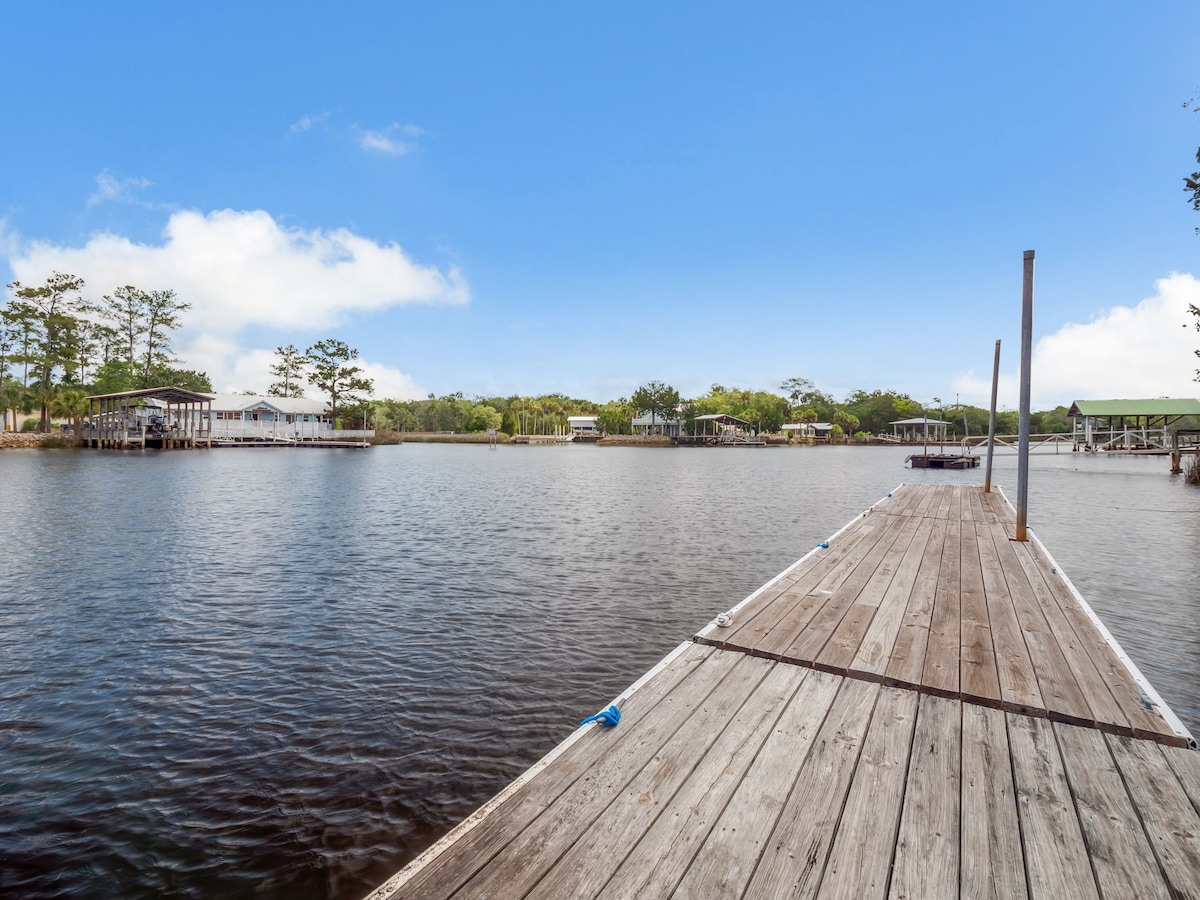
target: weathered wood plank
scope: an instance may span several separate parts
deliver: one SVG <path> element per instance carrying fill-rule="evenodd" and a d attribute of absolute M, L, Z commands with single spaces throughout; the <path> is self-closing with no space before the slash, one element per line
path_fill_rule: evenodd
<path fill-rule="evenodd" d="M 620 795 L 634 776 L 656 755 L 664 752 L 664 747 L 676 739 L 678 731 L 702 712 L 714 694 L 742 664 L 746 656 L 722 653 L 710 660 L 721 664 L 701 667 L 681 689 L 665 697 L 644 721 L 631 721 L 623 713 L 622 728 L 628 723 L 630 730 L 623 741 L 612 741 L 614 747 L 573 785 L 556 800 L 548 812 L 511 839 L 486 870 L 476 874 L 463 889 L 476 896 L 494 896 L 503 891 L 518 896 L 531 889 L 545 872 L 596 820 L 608 807 L 612 797 Z M 721 658 L 731 657 L 732 665 Z M 638 740 L 631 740 L 636 731 Z"/>
<path fill-rule="evenodd" d="M 946 520 L 944 543 L 940 561 L 921 683 L 925 688 L 941 695 L 956 696 L 959 690 L 960 606 L 960 568 L 961 524 Z"/>
<path fill-rule="evenodd" d="M 913 691 L 897 688 L 886 688 L 880 693 L 836 835 L 819 893 L 821 900 L 863 900 L 886 897 L 908 770 L 908 762 L 917 712 L 918 695 Z"/>
<path fill-rule="evenodd" d="M 888 568 L 881 572 L 880 568 L 898 537 L 907 531 L 908 520 L 892 519 L 887 525 L 881 538 L 861 559 L 850 574 L 831 594 L 815 616 L 784 647 L 770 642 L 773 647 L 778 647 L 779 658 L 792 663 L 810 665 L 814 663 L 850 607 L 869 585 L 883 584 L 882 591 L 890 580 L 893 570 Z"/>
<path fill-rule="evenodd" d="M 898 573 L 905 560 L 919 528 L 927 520 L 910 518 L 895 535 L 891 545 L 880 559 L 875 570 L 830 636 L 817 658 L 817 665 L 840 674 L 850 669 L 880 606 L 887 601 Z M 914 578 L 919 565 L 919 558 L 911 562 L 911 571 Z M 907 598 L 907 590 L 902 583 L 896 590 Z"/>
<path fill-rule="evenodd" d="M 741 788 L 744 776 L 760 754 L 764 742 L 781 727 L 791 734 L 812 735 L 820 724 L 811 718 L 825 713 L 839 687 L 840 679 L 797 667 L 768 663 L 774 668 L 725 730 L 714 746 L 688 778 L 599 894 L 602 898 L 663 898 L 671 895 L 730 798 Z M 796 722 L 801 715 L 810 717 L 808 725 Z M 791 716 L 790 721 L 780 721 L 783 716 Z"/>
<path fill-rule="evenodd" d="M 959 702 L 924 694 L 920 700 L 908 772 L 907 786 L 896 846 L 889 896 L 898 900 L 958 900 L 961 743 L 961 706 Z"/>
<path fill-rule="evenodd" d="M 1071 898 L 1099 898 L 1098 892 L 1056 741 L 1049 721 L 1011 713 L 1006 716 L 1021 826 L 1022 843 L 1032 900 L 1064 900 Z"/>
<path fill-rule="evenodd" d="M 469 831 L 392 896 L 422 898 L 450 897 L 476 875 L 482 885 L 504 882 L 513 868 L 520 868 L 520 859 L 537 857 L 556 836 L 575 832 L 582 822 L 593 820 L 605 803 L 605 792 L 623 785 L 677 729 L 740 658 L 737 654 L 724 654 L 699 646 L 685 653 L 626 700 L 621 726 L 610 730 L 594 727 L 548 768 Z"/>
<path fill-rule="evenodd" d="M 985 593 L 985 560 L 973 523 L 962 523 L 960 553 L 960 691 L 964 697 L 977 698 L 994 705 L 1003 700 L 996 652 L 993 647 L 992 608 Z"/>
<path fill-rule="evenodd" d="M 876 511 L 892 515 L 912 515 L 917 504 L 923 500 L 922 492 L 913 485 L 902 484 L 891 492 L 892 497 L 886 497 L 876 505 Z"/>
<path fill-rule="evenodd" d="M 933 529 L 933 523 L 925 518 L 917 522 L 914 535 L 879 606 L 878 610 L 860 644 L 850 667 L 855 673 L 867 673 L 882 676 L 889 662 L 892 649 L 896 643 L 898 634 L 904 623 L 905 615 Z"/>
<path fill-rule="evenodd" d="M 801 898 L 814 896 L 823 876 L 827 856 L 880 689 L 878 685 L 847 679 L 843 683 L 817 738 L 800 768 L 793 787 L 742 897 L 770 900 L 781 897 Z"/>
<path fill-rule="evenodd" d="M 753 618 L 748 618 L 746 610 L 740 612 L 730 628 L 716 630 L 708 636 L 710 640 L 719 641 L 720 646 L 767 655 L 779 652 L 773 647 L 786 645 L 794 634 L 814 616 L 828 598 L 853 570 L 862 557 L 880 538 L 890 518 L 876 517 L 815 556 L 818 561 L 779 596 L 768 603 Z"/>
<path fill-rule="evenodd" d="M 1018 553 L 1028 551 L 1010 540 L 1006 529 L 998 523 L 980 529 L 980 541 L 988 537 L 1007 582 L 1009 599 L 1029 652 L 1027 658 L 1037 682 L 1042 705 L 1052 720 L 1071 722 L 1076 725 L 1094 724 L 1099 716 L 1087 694 L 1097 695 L 1099 705 L 1123 720 L 1120 709 L 1115 708 L 1111 694 L 1100 681 L 1096 669 L 1086 660 L 1071 661 L 1062 640 L 1075 641 L 1075 633 L 1063 618 L 1056 602 L 1039 600 L 1018 557 Z"/>
<path fill-rule="evenodd" d="M 939 495 L 936 490 L 927 490 L 917 486 L 913 486 L 915 498 L 912 508 L 912 515 L 924 518 L 935 515 L 938 505 Z"/>
<path fill-rule="evenodd" d="M 936 512 L 937 517 L 943 519 L 949 519 L 954 518 L 957 522 L 957 517 L 952 515 L 954 491 L 952 485 L 941 485 L 938 489 L 938 504 Z"/>
<path fill-rule="evenodd" d="M 1161 715 L 1144 707 L 1136 681 L 1076 599 L 1060 575 L 1052 570 L 1050 562 L 1032 546 L 1023 555 L 1017 547 L 1019 559 L 1023 565 L 1031 560 L 1034 572 L 1038 573 L 1076 634 L 1085 651 L 1090 657 L 1097 672 L 1116 700 L 1122 712 L 1128 719 L 1131 732 L 1137 737 L 1175 736 Z M 1034 581 L 1032 573 L 1027 573 L 1030 581 Z"/>
<path fill-rule="evenodd" d="M 1172 747 L 1164 747 L 1163 752 L 1195 809 L 1198 817 L 1200 815 L 1200 753 L 1190 750 Z"/>
<path fill-rule="evenodd" d="M 1141 824 L 1101 732 L 1091 728 L 1057 724 L 1054 728 L 1092 864 L 1103 897 L 1156 898 L 1167 900 L 1170 896 Z"/>
<path fill-rule="evenodd" d="M 961 833 L 961 897 L 982 900 L 1003 900 L 1028 896 L 1005 718 L 1001 710 L 964 703 L 962 707 L 962 744 Z"/>
<path fill-rule="evenodd" d="M 924 667 L 938 577 L 946 532 L 945 523 L 930 519 L 930 534 L 902 623 L 885 669 L 885 680 L 894 683 L 913 686 L 920 684 Z"/>
<path fill-rule="evenodd" d="M 674 893 L 678 896 L 739 896 L 750 877 L 777 821 L 800 768 L 815 747 L 815 739 L 826 718 L 836 707 L 839 716 L 847 698 L 857 698 L 857 691 L 844 694 L 839 690 L 829 703 L 791 703 L 764 744 L 749 771 L 714 825 Z M 847 680 L 826 673 L 812 672 L 805 682 L 805 686 L 821 687 L 833 681 L 839 689 Z"/>
<path fill-rule="evenodd" d="M 1174 896 L 1194 898 L 1200 897 L 1200 820 L 1183 786 L 1165 757 L 1163 748 L 1149 741 L 1108 734 L 1106 739 L 1145 829 L 1147 837 Z"/>
<path fill-rule="evenodd" d="M 646 832 L 730 724 L 739 714 L 748 698 L 756 696 L 758 685 L 776 665 L 766 660 L 739 654 L 739 661 L 675 733 L 619 793 L 606 798 L 608 805 L 571 847 L 556 861 L 527 896 L 531 900 L 557 900 L 564 897 L 581 898 L 596 894 Z M 759 725 L 766 712 L 761 706 L 741 717 L 741 721 Z M 743 732 L 732 738 L 740 744 L 747 740 Z"/>
<path fill-rule="evenodd" d="M 1021 614 L 1027 610 L 1018 610 L 1005 573 L 999 562 L 989 526 L 981 526 L 977 535 L 985 594 L 1000 686 L 1001 707 L 1009 711 L 1045 716 L 1045 707 L 1032 657 L 1032 650 L 1026 642 L 1026 628 L 1037 625 L 1030 616 Z"/>

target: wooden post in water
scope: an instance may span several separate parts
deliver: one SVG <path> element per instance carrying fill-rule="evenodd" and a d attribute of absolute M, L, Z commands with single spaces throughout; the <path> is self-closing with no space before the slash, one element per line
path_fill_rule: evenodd
<path fill-rule="evenodd" d="M 997 340 L 995 344 L 994 364 L 989 423 L 987 450 L 985 472 L 984 493 L 991 492 L 992 467 L 995 436 L 999 367 L 1000 359 L 1001 341 Z"/>
<path fill-rule="evenodd" d="M 1024 251 L 1022 301 L 1022 321 L 1020 375 L 1020 395 L 1018 461 L 1018 474 L 1015 540 L 1021 542 L 1027 541 L 1027 523 L 1029 456 L 1030 402 L 1034 263 L 1035 250 Z"/>

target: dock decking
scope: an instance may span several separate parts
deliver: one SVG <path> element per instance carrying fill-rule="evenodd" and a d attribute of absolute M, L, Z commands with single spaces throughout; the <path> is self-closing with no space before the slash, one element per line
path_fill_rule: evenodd
<path fill-rule="evenodd" d="M 1200 897 L 1200 753 L 1186 748 L 1190 735 L 1137 673 L 1040 544 L 1010 542 L 1013 516 L 1002 497 L 965 486 L 903 486 L 674 652 L 623 695 L 617 728 L 581 727 L 531 770 L 369 897 L 383 898 L 937 897 Z"/>

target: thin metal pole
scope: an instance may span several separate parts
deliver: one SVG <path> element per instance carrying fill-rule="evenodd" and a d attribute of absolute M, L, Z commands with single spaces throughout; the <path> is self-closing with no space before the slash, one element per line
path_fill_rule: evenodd
<path fill-rule="evenodd" d="M 1027 541 L 1028 476 L 1029 472 L 1030 389 L 1031 369 L 1034 265 L 1035 250 L 1024 251 L 1022 301 L 1022 322 L 1020 376 L 1020 396 L 1016 525 L 1015 540 L 1021 542 Z"/>
<path fill-rule="evenodd" d="M 995 436 L 999 367 L 1000 361 L 1001 341 L 997 340 L 995 345 L 994 364 L 989 423 L 987 450 L 985 472 L 985 481 L 983 491 L 988 494 L 991 490 L 992 467 Z"/>

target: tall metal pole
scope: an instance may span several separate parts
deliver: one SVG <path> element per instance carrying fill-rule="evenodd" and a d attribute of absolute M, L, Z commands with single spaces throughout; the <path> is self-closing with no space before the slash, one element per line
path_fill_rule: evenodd
<path fill-rule="evenodd" d="M 985 481 L 983 490 L 986 494 L 991 491 L 992 468 L 995 436 L 999 369 L 1001 345 L 1001 341 L 997 340 L 995 345 L 994 364 L 989 423 L 987 450 L 985 472 Z"/>
<path fill-rule="evenodd" d="M 1027 541 L 1027 523 L 1029 455 L 1030 403 L 1034 266 L 1035 251 L 1024 251 L 1022 302 L 1022 322 L 1020 376 L 1020 395 L 1016 529 L 1015 540 L 1021 542 Z"/>

